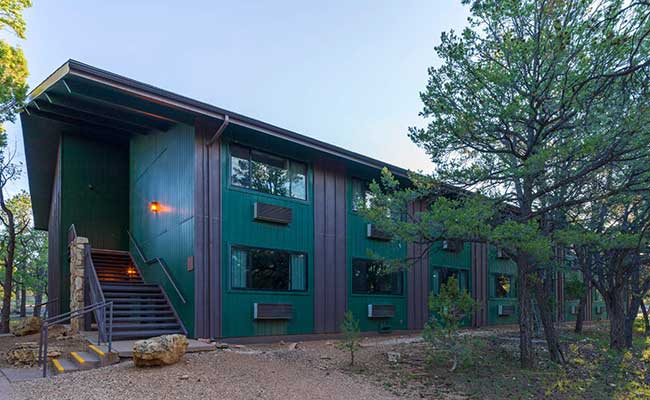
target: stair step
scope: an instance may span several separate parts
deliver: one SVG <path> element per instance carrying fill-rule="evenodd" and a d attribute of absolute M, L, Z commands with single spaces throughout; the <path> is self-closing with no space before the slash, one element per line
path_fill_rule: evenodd
<path fill-rule="evenodd" d="M 154 305 L 157 304 L 167 304 L 167 301 L 163 298 L 159 299 L 141 298 L 115 298 L 105 297 L 105 301 L 112 301 L 115 306 L 119 305 L 128 304 L 141 305 L 141 303 L 150 304 Z"/>
<path fill-rule="evenodd" d="M 137 317 L 113 317 L 113 324 L 117 323 L 140 322 L 177 322 L 176 317 L 174 316 L 170 316 L 166 317 L 162 316 L 158 317 L 142 317 L 137 316 Z"/>
<path fill-rule="evenodd" d="M 148 323 L 120 324 L 113 323 L 113 332 L 131 330 L 144 330 L 167 329 L 180 329 L 180 325 L 176 322 L 170 323 Z"/>
<path fill-rule="evenodd" d="M 77 364 L 67 359 L 63 358 L 56 358 L 52 359 L 53 371 L 56 374 L 61 374 L 80 370 Z"/>
<path fill-rule="evenodd" d="M 179 329 L 160 329 L 162 330 L 130 331 L 118 332 L 114 332 L 112 336 L 113 340 L 118 340 L 130 338 L 149 338 L 158 336 L 162 335 L 173 334 L 182 334 L 183 332 Z"/>
<path fill-rule="evenodd" d="M 96 367 L 100 365 L 101 361 L 97 354 L 93 352 L 79 351 L 81 352 L 71 352 L 70 354 L 73 362 L 77 364 L 80 369 L 88 369 Z"/>
<path fill-rule="evenodd" d="M 170 308 L 168 304 L 130 304 L 114 304 L 113 307 L 114 310 L 128 310 L 135 309 L 139 310 L 158 309 L 168 309 Z"/>
<path fill-rule="evenodd" d="M 174 312 L 170 309 L 166 310 L 155 310 L 151 309 L 145 310 L 121 309 L 117 309 L 119 310 L 114 310 L 113 314 L 114 318 L 118 317 L 118 318 L 123 316 L 132 317 L 139 316 L 148 317 L 164 315 L 167 316 L 174 316 Z"/>
<path fill-rule="evenodd" d="M 102 290 L 105 292 L 160 292 L 160 288 L 156 285 L 138 284 L 122 284 L 110 282 L 111 283 L 101 283 Z"/>

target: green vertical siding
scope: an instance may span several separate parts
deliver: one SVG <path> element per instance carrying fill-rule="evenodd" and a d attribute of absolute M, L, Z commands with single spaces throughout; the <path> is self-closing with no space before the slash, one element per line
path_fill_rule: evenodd
<path fill-rule="evenodd" d="M 512 283 L 514 286 L 515 293 L 517 293 L 516 280 L 517 282 L 517 266 L 513 260 L 497 258 L 497 250 L 494 246 L 489 246 L 488 252 L 488 324 L 492 325 L 505 324 L 515 324 L 518 320 L 518 304 L 517 297 L 509 298 L 495 298 L 495 285 L 494 278 L 496 274 L 505 274 L 512 275 Z M 498 316 L 498 305 L 515 305 L 515 313 L 511 316 Z"/>
<path fill-rule="evenodd" d="M 314 230 L 312 169 L 308 173 L 307 201 L 286 198 L 231 186 L 229 178 L 229 147 L 227 142 L 222 147 L 222 256 L 222 332 L 224 337 L 313 333 L 313 313 L 313 250 Z M 282 292 L 232 289 L 230 275 L 231 246 L 236 245 L 303 252 L 307 254 L 308 271 L 307 276 L 308 290 L 304 292 Z M 292 221 L 288 226 L 253 221 L 253 205 L 256 201 L 292 208 Z M 287 321 L 253 321 L 253 306 L 254 302 L 263 303 L 287 303 L 293 305 L 294 315 L 292 319 Z"/>
<path fill-rule="evenodd" d="M 187 270 L 187 258 L 193 255 L 194 225 L 193 215 L 194 199 L 194 127 L 180 124 L 168 131 L 132 138 L 130 145 L 130 230 L 148 258 L 159 257 L 165 261 L 173 278 L 188 303 L 183 303 L 158 264 L 145 265 L 139 260 L 136 252 L 131 249 L 146 282 L 161 284 L 187 329 L 192 335 L 194 324 L 194 279 L 193 272 Z M 158 201 L 161 206 L 161 211 L 153 214 L 149 209 L 150 201 Z"/>
<path fill-rule="evenodd" d="M 361 331 L 377 331 L 383 326 L 389 326 L 393 329 L 407 329 L 408 324 L 407 317 L 407 289 L 406 275 L 403 271 L 403 295 L 356 294 L 352 293 L 352 260 L 356 258 L 368 259 L 375 254 L 380 257 L 391 258 L 406 258 L 407 247 L 405 243 L 390 241 L 391 242 L 367 239 L 367 222 L 357 213 L 352 210 L 352 188 L 351 179 L 347 179 L 348 193 L 347 197 L 348 201 L 347 228 L 347 255 L 348 308 L 360 322 Z M 368 319 L 368 304 L 393 304 L 395 308 L 395 317 L 388 319 Z"/>
<path fill-rule="evenodd" d="M 61 145 L 61 223 L 60 227 L 61 287 L 60 293 L 61 305 L 61 312 L 69 311 L 69 270 L 67 233 L 71 224 L 75 225 L 78 235 L 87 237 L 92 247 L 108 249 L 128 249 L 128 241 L 126 233 L 128 225 L 128 151 L 127 147 L 100 142 L 94 139 L 73 135 L 63 135 Z"/>

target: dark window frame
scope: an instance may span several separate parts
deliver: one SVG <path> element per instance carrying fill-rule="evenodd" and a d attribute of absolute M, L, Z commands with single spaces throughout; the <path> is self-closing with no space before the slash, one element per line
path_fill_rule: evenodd
<path fill-rule="evenodd" d="M 503 273 L 493 273 L 494 287 L 494 293 L 492 294 L 493 298 L 498 299 L 513 299 L 517 297 L 516 295 L 515 278 L 513 274 Z M 509 291 L 507 292 L 505 296 L 500 296 L 498 288 L 499 288 L 499 277 L 508 277 L 511 287 Z"/>
<path fill-rule="evenodd" d="M 309 202 L 309 164 L 306 162 L 283 156 L 270 152 L 262 150 L 249 146 L 233 142 L 228 144 L 228 181 L 230 186 L 235 188 L 253 191 L 257 193 L 291 200 L 295 200 L 305 202 Z M 289 189 L 287 195 L 280 194 L 263 191 L 253 187 L 252 177 L 253 153 L 256 153 L 273 158 L 284 160 L 287 164 L 286 172 L 289 177 Z M 232 171 L 233 167 L 233 146 L 242 149 L 247 150 L 248 154 L 247 158 L 248 166 L 246 184 L 242 185 L 234 180 Z M 293 184 L 290 177 L 295 165 L 304 167 L 304 197 L 296 197 L 292 196 L 293 190 Z M 236 157 L 242 159 L 241 157 Z"/>
<path fill-rule="evenodd" d="M 235 291 L 258 292 L 266 292 L 292 294 L 305 294 L 309 292 L 309 256 L 307 252 L 298 251 L 273 248 L 242 245 L 230 245 L 229 264 L 229 285 L 230 289 Z M 233 256 L 234 250 L 244 250 L 248 251 L 253 250 L 261 250 L 287 253 L 290 255 L 300 255 L 304 256 L 304 273 L 305 285 L 304 289 L 299 290 L 283 289 L 255 288 L 248 288 L 235 286 L 233 280 L 234 276 L 233 269 Z M 291 272 L 289 269 L 289 288 L 291 285 Z"/>
<path fill-rule="evenodd" d="M 459 286 L 462 286 L 462 280 L 458 278 L 461 273 L 466 274 L 465 281 L 465 287 L 458 287 L 462 290 L 466 290 L 471 296 L 472 292 L 470 274 L 471 270 L 463 268 L 458 268 L 435 265 L 432 269 L 433 271 L 437 271 L 438 275 L 438 288 L 432 288 L 436 295 L 440 293 L 440 288 L 444 282 L 442 282 L 442 275 L 443 271 L 449 275 L 456 275 Z"/>
<path fill-rule="evenodd" d="M 387 292 L 356 291 L 355 292 L 354 285 L 354 280 L 355 262 L 360 262 L 381 263 L 381 260 L 375 260 L 367 258 L 358 257 L 354 257 L 351 261 L 351 268 L 350 272 L 351 276 L 350 282 L 351 290 L 351 295 L 364 296 L 384 296 L 403 297 L 405 293 L 405 280 L 404 271 L 396 271 L 390 274 L 384 276 L 390 276 L 396 273 L 399 278 L 399 293 Z M 367 266 L 366 269 L 367 272 Z"/>

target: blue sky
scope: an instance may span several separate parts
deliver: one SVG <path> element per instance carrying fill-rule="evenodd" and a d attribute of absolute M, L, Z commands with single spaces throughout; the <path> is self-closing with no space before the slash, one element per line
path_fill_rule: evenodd
<path fill-rule="evenodd" d="M 430 165 L 425 154 L 407 138 L 407 126 L 421 125 L 419 93 L 426 84 L 428 67 L 438 63 L 434 50 L 442 31 L 463 29 L 468 11 L 458 0 L 400 1 L 186 1 L 148 0 L 54 1 L 34 0 L 35 6 L 25 12 L 28 28 L 27 39 L 21 42 L 29 64 L 29 84 L 33 88 L 65 61 L 71 58 L 240 113 L 410 169 L 429 171 Z M 23 158 L 23 146 L 18 123 L 7 127 L 11 143 L 16 143 L 19 157 Z M 15 188 L 27 188 L 26 179 L 22 179 Z"/>

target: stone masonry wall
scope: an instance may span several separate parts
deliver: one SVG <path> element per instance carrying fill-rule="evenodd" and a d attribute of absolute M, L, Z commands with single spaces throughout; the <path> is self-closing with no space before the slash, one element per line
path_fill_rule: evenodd
<path fill-rule="evenodd" d="M 70 301 L 70 310 L 72 311 L 84 308 L 84 266 L 85 262 L 84 257 L 85 253 L 84 250 L 89 242 L 87 238 L 83 237 L 78 237 L 70 243 Z M 76 333 L 83 328 L 83 318 L 76 318 L 71 320 L 71 332 Z"/>

